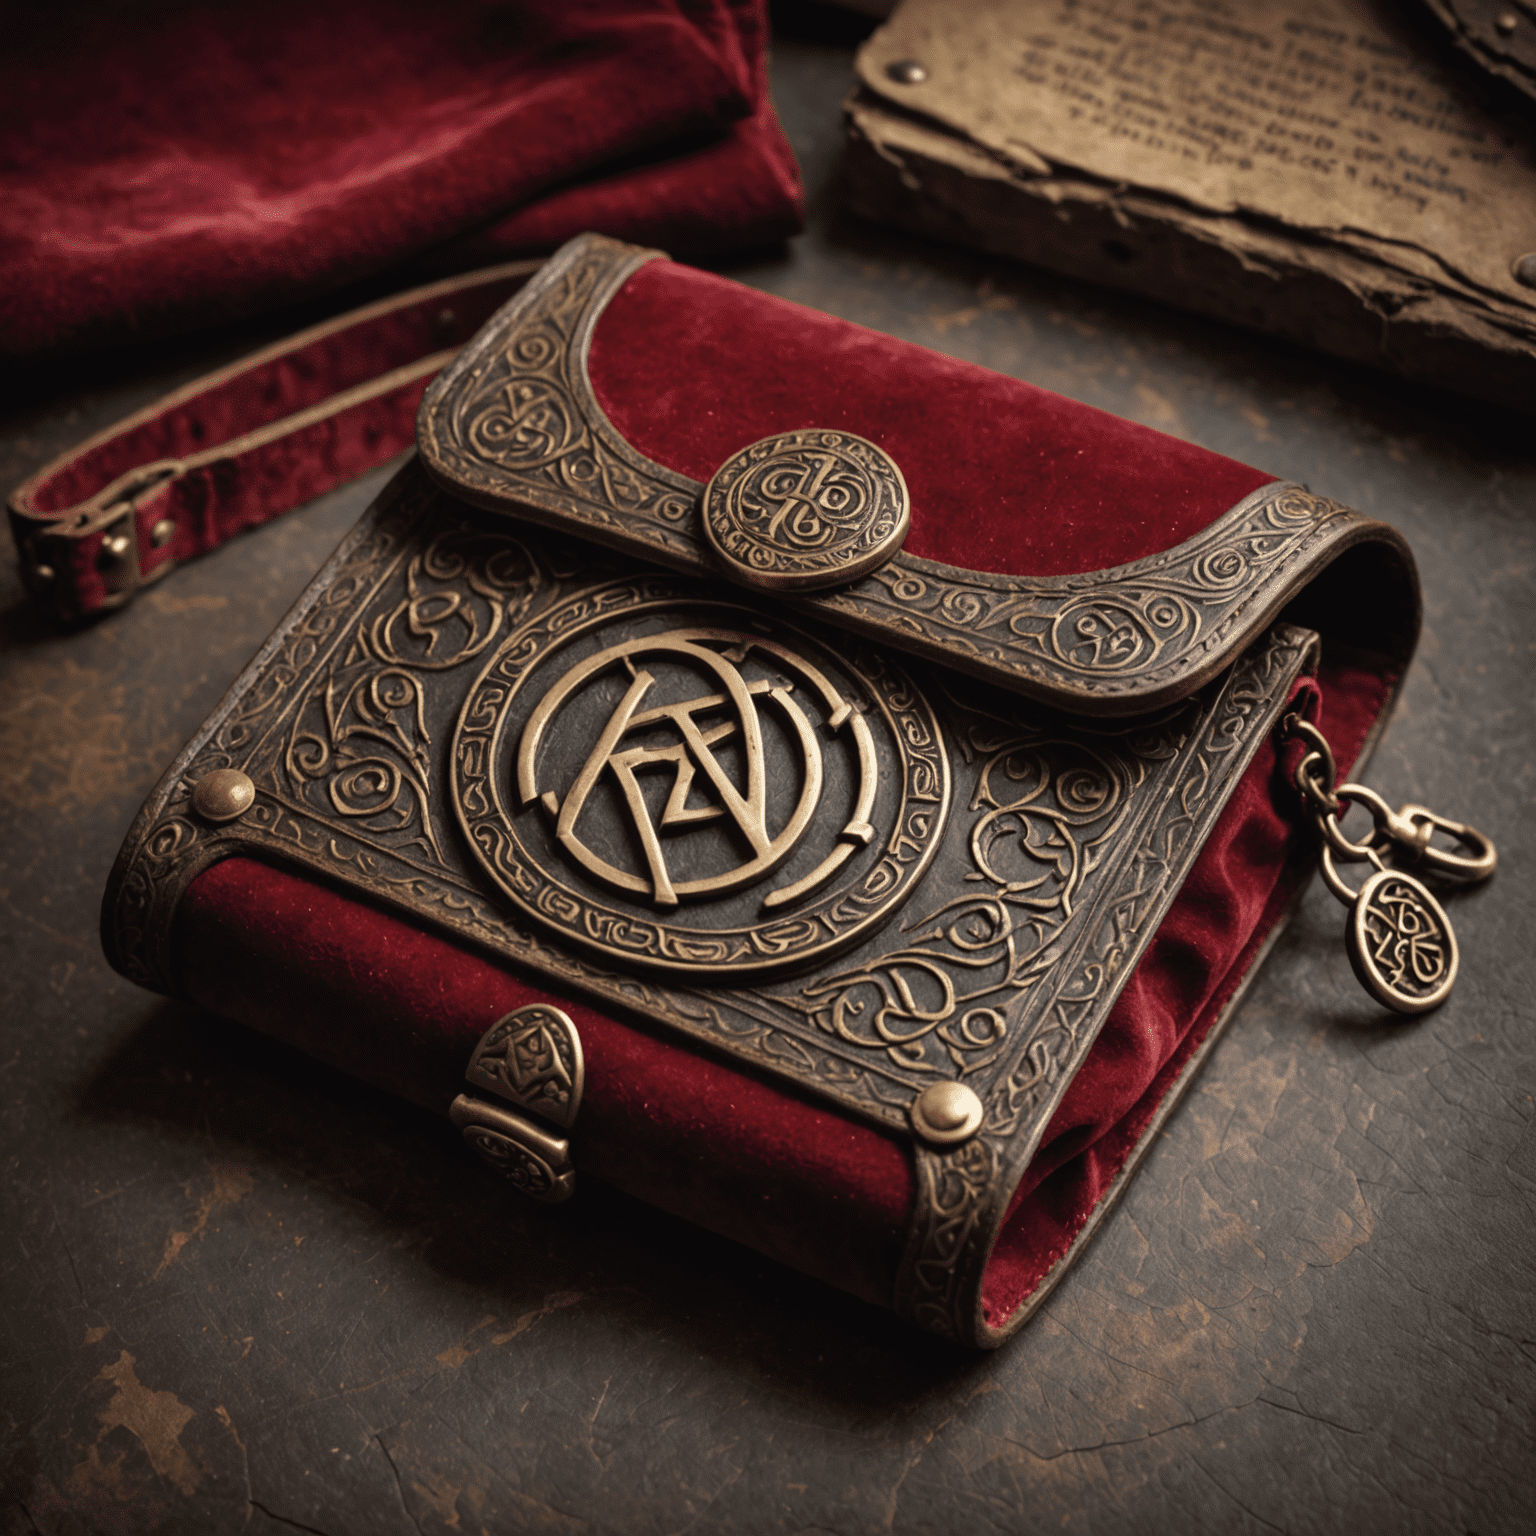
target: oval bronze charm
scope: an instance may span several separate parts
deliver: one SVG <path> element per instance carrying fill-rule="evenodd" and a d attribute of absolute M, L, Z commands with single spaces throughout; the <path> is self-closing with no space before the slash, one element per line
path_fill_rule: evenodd
<path fill-rule="evenodd" d="M 525 916 L 624 969 L 642 966 L 706 981 L 800 969 L 852 945 L 890 917 L 915 890 L 939 846 L 951 795 L 948 758 L 937 716 L 909 678 L 855 641 L 832 648 L 683 578 L 647 573 L 585 590 L 514 633 L 494 655 L 462 706 L 453 753 L 452 797 L 462 829 L 487 872 Z"/>
<path fill-rule="evenodd" d="M 850 582 L 885 564 L 901 548 L 910 524 L 909 496 L 899 467 L 880 447 L 855 434 L 834 430 L 806 429 L 772 435 L 741 450 L 719 467 L 703 492 L 702 513 L 706 535 L 731 577 L 747 585 L 781 592 L 807 591 Z"/>
<path fill-rule="evenodd" d="M 1347 931 L 1347 948 L 1353 969 L 1363 986 L 1384 1006 L 1408 1015 L 1426 1012 L 1443 1002 L 1452 988 L 1460 961 L 1455 936 L 1446 915 L 1431 893 L 1414 877 L 1392 870 L 1378 870 L 1368 878 L 1356 896 Z"/>

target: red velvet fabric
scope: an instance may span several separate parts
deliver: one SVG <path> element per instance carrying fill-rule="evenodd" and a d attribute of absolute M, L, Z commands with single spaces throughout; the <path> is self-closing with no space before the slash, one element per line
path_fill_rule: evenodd
<path fill-rule="evenodd" d="M 982 1299 L 987 1323 L 1000 1328 L 1067 1252 L 1139 1141 L 1161 1103 L 1230 1000 L 1310 869 L 1310 861 L 1293 856 L 1298 810 L 1289 775 L 1301 753 L 1294 746 L 1282 764 L 1272 737 L 1261 746 L 1180 891 L 1178 898 L 1122 992 L 1085 1065 L 1069 1087 L 1014 1198 L 989 1260 Z M 1386 701 L 1394 680 L 1372 670 L 1338 664 L 1321 670 L 1313 718 L 1333 745 L 1341 775 L 1348 772 Z"/>
<path fill-rule="evenodd" d="M 195 881 L 178 909 L 175 941 L 184 991 L 196 1002 L 267 1032 L 362 1079 L 442 1113 L 464 1087 L 463 1073 L 476 1040 L 501 1014 L 530 1002 L 552 1002 L 569 1012 L 582 1038 L 587 1083 L 571 1150 L 579 1166 L 649 1201 L 876 1302 L 888 1305 L 912 1194 L 912 1171 L 897 1141 L 848 1117 L 530 982 L 449 941 L 303 878 L 243 857 L 218 863 Z"/>
<path fill-rule="evenodd" d="M 732 0 L 732 13 L 741 32 L 743 54 L 752 66 L 753 111 L 719 136 L 708 137 L 691 146 L 669 146 L 663 156 L 587 182 L 558 189 L 450 245 L 429 259 L 436 268 L 459 270 L 553 250 L 577 233 L 589 230 L 606 233 L 682 256 L 695 257 L 771 244 L 798 232 L 803 222 L 804 201 L 798 166 L 773 107 L 768 90 L 766 13 L 759 0 Z"/>
<path fill-rule="evenodd" d="M 183 987 L 194 1001 L 270 1033 L 377 1085 L 442 1112 L 458 1091 L 473 1042 L 502 1013 L 529 1001 L 554 1001 L 569 1011 L 583 1036 L 588 1086 L 572 1147 L 580 1165 L 643 1198 L 870 1300 L 890 1305 L 913 1189 L 908 1156 L 891 1137 L 705 1054 L 523 981 L 507 968 L 301 876 L 238 857 L 215 866 L 195 881 L 179 908 L 175 944 Z M 1291 895 L 1300 867 L 1285 860 L 1298 812 L 1268 743 L 1248 770 L 1060 1107 L 1022 1183 L 988 1266 L 984 1301 L 989 1322 L 1002 1324 L 1066 1251 L 1238 982 Z M 1339 747 L 1341 768 L 1353 760 L 1390 687 L 1379 673 L 1338 667 L 1324 674 L 1320 723 Z"/>
<path fill-rule="evenodd" d="M 902 468 L 913 503 L 908 552 L 972 569 L 1023 575 L 1064 575 L 1103 569 L 1170 548 L 1197 533 L 1274 476 L 1021 382 L 677 264 L 653 262 L 640 269 L 612 300 L 597 324 L 588 363 L 598 401 L 627 442 L 657 462 L 702 481 L 736 450 L 775 432 L 817 425 L 854 431 L 885 448 Z"/>
<path fill-rule="evenodd" d="M 586 228 L 645 239 L 665 231 L 681 250 L 779 238 L 800 226 L 801 198 L 792 158 L 767 102 L 762 70 L 764 0 L 334 0 L 319 6 L 296 0 L 150 0 L 110 7 L 66 1 L 7 16 L 0 87 L 0 353 L 27 354 L 185 327 L 327 288 L 435 250 L 439 265 L 485 261 L 504 251 L 550 248 Z"/>

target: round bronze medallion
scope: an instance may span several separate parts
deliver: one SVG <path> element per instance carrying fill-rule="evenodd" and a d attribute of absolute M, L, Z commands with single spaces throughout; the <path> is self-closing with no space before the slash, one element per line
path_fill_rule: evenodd
<path fill-rule="evenodd" d="M 739 451 L 720 466 L 705 488 L 701 506 L 706 535 L 730 575 L 746 585 L 774 591 L 807 591 L 850 582 L 886 563 L 901 547 L 909 528 L 909 496 L 900 468 L 878 446 L 854 434 L 834 430 L 806 429 L 769 436 Z"/>
<path fill-rule="evenodd" d="M 685 579 L 657 573 L 586 589 L 510 636 L 479 676 L 460 714 L 453 751 L 453 800 L 460 824 L 486 870 L 524 915 L 627 969 L 638 965 L 706 980 L 800 968 L 849 947 L 896 911 L 916 888 L 937 849 L 951 796 L 947 756 L 937 719 L 909 678 L 850 643 L 837 654 L 795 627 L 770 621 Z"/>

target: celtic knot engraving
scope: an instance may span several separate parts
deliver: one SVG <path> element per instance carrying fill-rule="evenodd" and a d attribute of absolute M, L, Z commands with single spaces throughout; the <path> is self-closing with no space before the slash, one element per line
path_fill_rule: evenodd
<path fill-rule="evenodd" d="M 1425 1012 L 1448 995 L 1456 975 L 1458 956 L 1455 936 L 1439 903 L 1415 877 L 1391 870 L 1373 873 L 1357 894 L 1347 933 L 1347 949 L 1358 978 L 1378 1000 L 1403 1012 Z"/>
<path fill-rule="evenodd" d="M 653 253 L 590 235 L 566 246 L 440 377 L 425 396 L 417 435 L 426 467 L 453 493 L 483 506 L 547 522 L 685 573 L 710 575 L 723 567 L 737 582 L 785 591 L 808 613 L 1055 705 L 1128 715 L 1185 698 L 1259 637 L 1287 597 L 1366 530 L 1406 568 L 1407 549 L 1392 531 L 1298 486 L 1278 482 L 1257 490 L 1190 540 L 1159 554 L 1108 570 L 1051 578 L 969 571 L 900 552 L 907 512 L 877 551 L 842 541 L 847 508 L 855 504 L 853 465 L 875 485 L 878 449 L 849 433 L 807 430 L 763 440 L 731 458 L 708 488 L 641 455 L 618 435 L 595 398 L 585 365 L 591 340 L 608 300 Z M 755 480 L 753 454 L 789 439 L 803 439 L 779 473 Z M 725 516 L 721 475 L 743 491 L 740 516 Z M 815 439 L 837 438 L 837 458 L 815 458 Z"/>
<path fill-rule="evenodd" d="M 443 386 L 462 374 L 456 363 L 428 393 L 421 416 L 420 437 L 427 463 L 453 481 L 455 493 L 501 510 L 511 494 L 522 516 L 557 513 L 555 520 L 602 539 L 624 529 L 655 559 L 674 559 L 694 542 L 676 526 L 693 517 L 698 485 L 645 459 L 616 437 L 593 400 L 584 361 L 592 327 L 611 294 L 652 254 L 593 236 L 566 249 L 507 308 L 511 321 L 501 335 L 480 337 L 459 361 L 489 342 L 493 349 L 472 362 L 473 372 L 448 399 Z"/>
<path fill-rule="evenodd" d="M 968 809 L 976 815 L 968 835 L 975 892 L 950 901 L 906 926 L 907 941 L 867 966 L 822 977 L 785 1000 L 840 1041 L 884 1052 L 896 1066 L 962 1078 L 992 1066 L 1010 1039 L 1010 1026 L 1025 995 L 1053 970 L 1062 938 L 1074 921 L 1086 877 L 1117 833 L 1131 797 L 1152 763 L 1166 759 L 1180 744 L 1179 721 L 1158 730 L 1138 729 L 1092 747 L 1046 730 L 994 742 L 980 769 Z M 973 727 L 972 740 L 986 741 L 988 732 Z"/>
<path fill-rule="evenodd" d="M 915 1155 L 918 1189 L 914 1220 L 898 1285 L 898 1295 L 908 1299 L 901 1309 L 916 1324 L 952 1339 L 969 1340 L 964 1309 L 980 1237 L 984 1237 L 987 1199 L 995 1192 L 999 1176 L 997 1151 L 987 1137 L 978 1137 L 945 1154 L 919 1147 Z"/>
<path fill-rule="evenodd" d="M 479 1041 L 466 1072 L 466 1081 L 569 1128 L 574 1123 L 584 1088 L 584 1060 L 579 1036 L 570 1020 L 561 1010 L 538 1003 L 515 1010 L 497 1022 Z"/>
<path fill-rule="evenodd" d="M 1233 630 L 1286 572 L 1356 515 L 1293 486 L 1258 491 L 1207 530 L 1174 550 L 1120 567 L 1073 577 L 1026 579 L 967 573 L 964 587 L 951 568 L 903 555 L 854 589 L 822 598 L 849 619 L 871 617 L 871 590 L 882 586 L 905 616 L 901 620 L 915 647 L 981 670 L 982 663 L 1041 681 L 1053 679 L 1096 697 L 1136 691 L 1157 699 L 1180 674 L 1195 671 L 1231 639 Z"/>
<path fill-rule="evenodd" d="M 721 465 L 703 492 L 703 519 L 708 538 L 731 572 L 748 584 L 784 590 L 803 590 L 852 580 L 890 558 L 906 535 L 909 517 L 906 485 L 896 464 L 877 446 L 848 432 L 806 430 L 772 435 L 740 451 Z"/>
<path fill-rule="evenodd" d="M 302 801 L 322 790 L 333 812 L 402 846 L 413 846 L 438 866 L 444 853 L 431 811 L 433 736 L 426 719 L 427 677 L 469 663 L 536 601 L 546 579 L 521 543 L 462 524 L 440 533 L 406 563 L 402 596 L 356 631 L 348 647 L 329 666 L 322 690 L 299 710 L 289 731 L 283 761 L 287 783 Z"/>

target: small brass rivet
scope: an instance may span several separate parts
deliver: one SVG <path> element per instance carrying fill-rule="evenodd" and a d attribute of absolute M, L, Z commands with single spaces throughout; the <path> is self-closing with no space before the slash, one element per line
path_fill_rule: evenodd
<path fill-rule="evenodd" d="M 1499 14 L 1495 21 L 1495 25 L 1498 31 L 1507 35 L 1513 32 L 1518 24 L 1518 18 L 1512 11 L 1506 11 Z"/>
<path fill-rule="evenodd" d="M 52 567 L 45 564 L 41 564 L 34 567 L 32 572 L 34 579 L 40 583 L 50 583 L 56 578 L 56 572 Z"/>
<path fill-rule="evenodd" d="M 925 1141 L 937 1145 L 952 1145 L 969 1139 L 979 1129 L 983 1116 L 983 1107 L 976 1093 L 965 1085 L 952 1082 L 932 1084 L 918 1095 L 911 1108 L 911 1117 L 914 1128 Z"/>
<path fill-rule="evenodd" d="M 128 554 L 131 546 L 131 540 L 127 535 L 119 534 L 104 539 L 101 548 L 104 557 L 113 560 L 120 560 Z"/>
<path fill-rule="evenodd" d="M 176 522 L 171 519 L 162 519 L 153 526 L 151 533 L 151 542 L 154 548 L 162 548 L 171 540 L 176 531 Z"/>
<path fill-rule="evenodd" d="M 898 84 L 913 85 L 924 82 L 928 77 L 926 69 L 915 60 L 903 60 L 894 62 L 887 66 L 886 72 L 889 78 Z"/>
<path fill-rule="evenodd" d="M 237 819 L 254 803 L 255 789 L 252 781 L 243 771 L 225 768 L 213 770 L 197 782 L 192 795 L 193 808 L 200 816 L 209 821 L 220 823 Z"/>
<path fill-rule="evenodd" d="M 1512 274 L 1517 282 L 1529 288 L 1536 289 L 1536 252 L 1531 252 L 1517 258 L 1511 265 Z"/>

